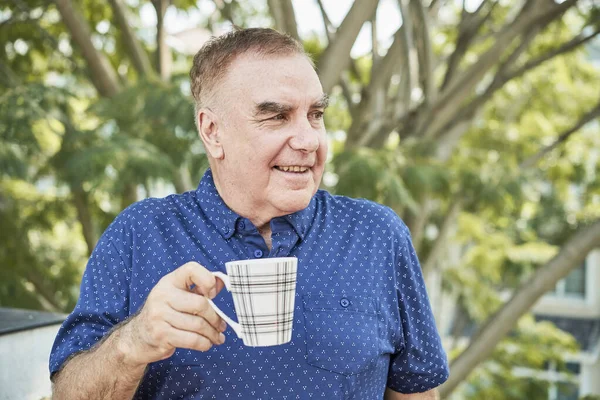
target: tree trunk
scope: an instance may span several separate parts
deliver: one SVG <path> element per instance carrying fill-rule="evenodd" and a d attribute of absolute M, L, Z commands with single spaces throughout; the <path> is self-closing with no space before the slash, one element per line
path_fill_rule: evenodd
<path fill-rule="evenodd" d="M 73 198 L 73 202 L 77 211 L 78 219 L 81 225 L 82 231 L 88 250 L 88 256 L 91 254 L 97 242 L 96 232 L 89 208 L 88 194 L 80 187 L 73 187 L 72 189 Z"/>
<path fill-rule="evenodd" d="M 137 201 L 137 185 L 134 183 L 128 183 L 124 188 L 124 189 L 121 200 L 121 209 L 123 210 L 129 206 Z"/>
<path fill-rule="evenodd" d="M 408 42 L 410 35 L 406 35 L 406 26 L 402 25 L 394 35 L 394 41 L 388 49 L 386 55 L 372 69 L 372 75 L 368 87 L 364 88 L 361 95 L 361 102 L 351 110 L 352 123 L 347 133 L 347 139 L 345 143 L 345 148 L 349 149 L 358 146 L 371 145 L 372 137 L 375 131 L 372 126 L 369 130 L 369 126 L 375 120 L 374 115 L 382 115 L 385 109 L 385 105 L 381 105 L 379 110 L 376 109 L 377 94 L 382 92 L 385 96 L 390 83 L 390 80 L 399 64 L 408 67 L 409 65 L 409 55 Z M 386 118 L 379 117 L 379 124 L 385 124 Z M 406 71 L 406 77 L 410 80 L 410 71 Z M 398 97 L 403 96 L 399 92 Z M 389 134 L 389 130 L 385 133 Z"/>
<path fill-rule="evenodd" d="M 268 0 L 269 8 L 275 22 L 275 26 L 278 31 L 287 33 L 297 40 L 300 40 L 297 27 L 296 19 L 293 6 L 291 0 Z"/>
<path fill-rule="evenodd" d="M 94 46 L 91 39 L 91 34 L 88 26 L 81 14 L 75 7 L 71 0 L 55 0 L 59 12 L 64 23 L 67 27 L 71 34 L 72 39 L 79 47 L 86 61 L 91 73 L 91 78 L 94 85 L 101 95 L 107 97 L 111 97 L 119 91 L 119 84 L 116 73 L 107 58 L 99 51 Z"/>
<path fill-rule="evenodd" d="M 147 53 L 143 48 L 135 33 L 129 25 L 127 19 L 126 10 L 121 0 L 109 0 L 112 7 L 116 22 L 123 36 L 124 42 L 134 67 L 141 76 L 151 76 L 153 72 L 151 63 Z"/>
<path fill-rule="evenodd" d="M 470 96 L 477 85 L 489 70 L 495 66 L 501 60 L 505 50 L 522 34 L 536 25 L 541 29 L 562 15 L 568 8 L 573 7 L 577 0 L 567 0 L 560 4 L 552 6 L 549 10 L 543 8 L 540 1 L 533 1 L 526 3 L 513 22 L 505 26 L 496 36 L 493 46 L 479 57 L 478 61 L 452 79 L 444 90 L 428 110 L 423 113 L 419 126 L 416 133 L 424 138 L 431 139 L 441 130 L 446 129 L 447 125 L 464 105 L 465 100 Z"/>
<path fill-rule="evenodd" d="M 28 271 L 26 275 L 27 281 L 33 285 L 35 289 L 36 294 L 42 305 L 46 311 L 55 312 L 60 312 L 64 311 L 54 296 L 54 291 L 46 287 L 40 278 L 40 273 L 33 271 Z"/>
<path fill-rule="evenodd" d="M 434 243 L 426 257 L 422 263 L 422 271 L 425 276 L 432 270 L 443 253 L 443 251 L 447 246 L 447 241 L 451 228 L 456 224 L 456 220 L 462 209 L 463 202 L 462 199 L 457 199 L 450 204 L 443 221 L 439 229 L 438 237 L 436 238 Z"/>
<path fill-rule="evenodd" d="M 172 62 L 170 49 L 166 42 L 166 31 L 164 25 L 164 19 L 170 0 L 153 0 L 152 2 L 155 8 L 157 16 L 157 51 L 156 55 L 157 59 L 157 65 L 160 76 L 165 81 L 171 78 L 171 66 Z"/>
<path fill-rule="evenodd" d="M 467 379 L 470 373 L 482 362 L 491 355 L 499 341 L 514 328 L 520 317 L 530 310 L 533 305 L 561 279 L 582 263 L 589 252 L 600 244 L 600 218 L 590 225 L 580 228 L 567 242 L 556 256 L 543 266 L 538 269 L 531 278 L 517 289 L 510 300 L 497 311 L 494 315 L 490 316 L 473 338 L 468 348 L 453 361 L 450 368 L 451 373 L 448 381 L 439 388 L 442 397 L 446 397 L 462 382 Z"/>
<path fill-rule="evenodd" d="M 426 194 L 420 202 L 421 203 L 421 207 L 416 215 L 410 211 L 405 222 L 411 234 L 414 248 L 418 255 L 420 254 L 426 226 L 432 211 L 432 200 L 429 194 Z"/>
<path fill-rule="evenodd" d="M 336 84 L 340 78 L 340 71 L 346 69 L 350 63 L 351 59 L 350 52 L 359 33 L 362 27 L 365 22 L 371 20 L 377 8 L 378 0 L 362 0 L 354 2 L 351 8 L 338 29 L 333 39 L 322 54 L 318 61 L 318 67 L 319 75 L 325 93 L 329 93 Z"/>
<path fill-rule="evenodd" d="M 194 185 L 192 184 L 192 180 L 190 174 L 189 169 L 184 166 L 181 166 L 175 171 L 173 183 L 175 187 L 177 193 L 183 193 L 190 190 L 194 189 Z"/>

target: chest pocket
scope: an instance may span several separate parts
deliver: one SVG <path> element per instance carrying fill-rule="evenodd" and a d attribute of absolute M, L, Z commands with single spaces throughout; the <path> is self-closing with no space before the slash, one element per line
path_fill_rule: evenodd
<path fill-rule="evenodd" d="M 303 296 L 303 305 L 305 321 L 307 352 L 307 362 L 314 366 L 345 375 L 357 374 L 367 369 L 375 363 L 379 354 L 378 343 L 378 327 L 376 302 L 373 298 L 367 297 L 336 295 L 307 294 Z"/>

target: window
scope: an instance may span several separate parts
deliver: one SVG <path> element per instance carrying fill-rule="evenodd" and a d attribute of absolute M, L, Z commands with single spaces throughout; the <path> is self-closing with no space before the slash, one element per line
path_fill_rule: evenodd
<path fill-rule="evenodd" d="M 550 395 L 550 399 L 555 398 L 553 399 L 560 400 L 579 400 L 579 389 L 577 384 L 570 382 L 562 382 L 551 386 L 550 391 L 551 391 Z M 555 388 L 555 397 L 552 397 L 553 393 L 552 393 Z"/>
<path fill-rule="evenodd" d="M 564 297 L 585 298 L 586 294 L 586 261 L 581 266 L 571 272 L 567 277 L 559 281 L 554 289 L 549 293 L 557 296 Z"/>
<path fill-rule="evenodd" d="M 546 369 L 549 373 L 547 378 L 550 384 L 548 394 L 548 400 L 579 400 L 579 375 L 580 367 L 579 363 L 567 362 L 564 369 L 565 372 L 559 372 L 555 363 L 550 363 Z"/>

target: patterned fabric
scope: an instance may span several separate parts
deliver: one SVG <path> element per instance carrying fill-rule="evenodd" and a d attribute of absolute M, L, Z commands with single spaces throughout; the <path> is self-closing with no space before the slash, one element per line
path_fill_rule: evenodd
<path fill-rule="evenodd" d="M 268 250 L 262 237 L 249 220 L 241 217 L 228 208 L 218 194 L 209 170 L 203 178 L 197 190 L 161 199 L 147 199 L 132 206 L 119 215 L 102 236 L 90 259 L 82 281 L 79 301 L 59 331 L 50 358 L 50 373 L 56 372 L 71 353 L 90 348 L 116 324 L 126 319 L 143 305 L 148 293 L 161 277 L 192 259 L 210 270 L 224 272 L 225 263 L 232 260 L 292 256 L 298 258 L 298 266 L 292 342 L 275 347 L 248 347 L 228 328 L 225 343 L 206 352 L 178 349 L 172 357 L 150 365 L 136 394 L 135 399 L 354 399 L 359 400 L 382 399 L 385 387 L 404 393 L 424 392 L 443 383 L 448 377 L 447 361 L 434 322 L 417 258 L 407 228 L 392 210 L 376 203 L 317 192 L 305 210 L 271 220 L 272 250 Z M 234 312 L 231 294 L 224 289 L 214 301 L 229 316 Z"/>

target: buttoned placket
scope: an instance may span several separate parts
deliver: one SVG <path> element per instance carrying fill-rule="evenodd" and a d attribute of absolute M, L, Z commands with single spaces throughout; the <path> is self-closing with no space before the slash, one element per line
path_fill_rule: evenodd
<path fill-rule="evenodd" d="M 272 232 L 272 242 L 271 250 L 268 249 L 264 240 L 252 222 L 245 218 L 239 218 L 235 224 L 235 233 L 234 237 L 241 242 L 241 246 L 245 249 L 246 256 L 251 259 L 255 259 L 267 257 L 285 257 L 289 256 L 291 251 L 298 241 L 299 237 L 291 224 L 285 220 L 281 218 L 274 219 L 271 224 Z"/>
<path fill-rule="evenodd" d="M 284 218 L 276 218 L 271 221 L 272 237 L 272 247 L 269 256 L 272 257 L 288 257 L 295 246 L 296 246 L 300 239 L 293 226 Z"/>

